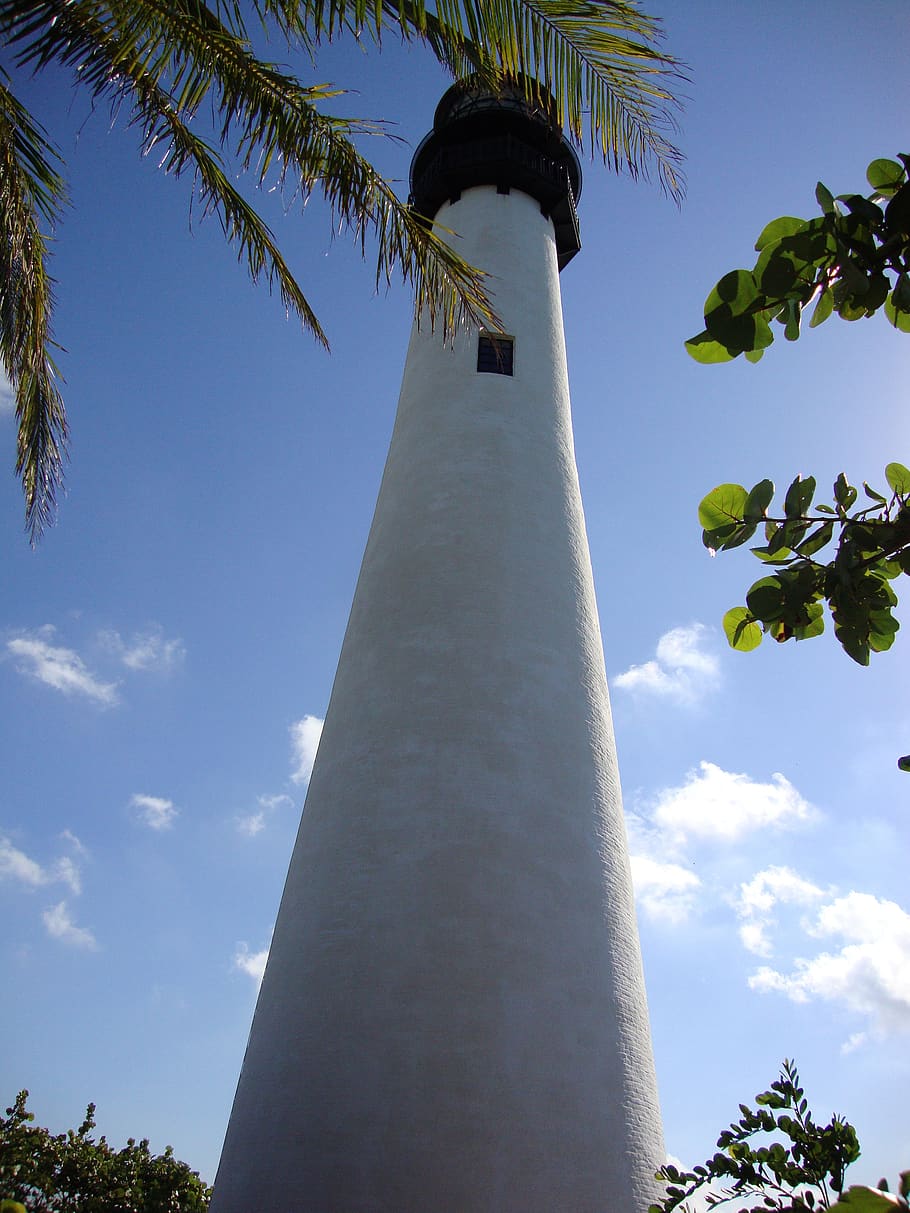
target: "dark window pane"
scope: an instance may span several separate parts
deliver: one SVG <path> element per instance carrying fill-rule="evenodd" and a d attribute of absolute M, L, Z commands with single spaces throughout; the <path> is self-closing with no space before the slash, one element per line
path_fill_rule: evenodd
<path fill-rule="evenodd" d="M 502 374 L 513 376 L 513 339 L 509 337 L 495 337 L 482 333 L 479 337 L 477 367 L 478 372 Z"/>

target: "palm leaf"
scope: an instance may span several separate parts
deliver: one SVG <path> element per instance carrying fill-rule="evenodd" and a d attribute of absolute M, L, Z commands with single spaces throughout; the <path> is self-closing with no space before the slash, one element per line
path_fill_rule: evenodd
<path fill-rule="evenodd" d="M 447 331 L 465 320 L 488 324 L 494 317 L 482 286 L 483 278 L 417 221 L 389 184 L 357 150 L 352 138 L 381 131 L 376 123 L 328 115 L 316 108 L 339 93 L 323 85 L 306 87 L 276 67 L 253 56 L 244 40 L 226 27 L 205 4 L 190 0 L 177 4 L 161 0 L 115 0 L 105 5 L 107 21 L 96 17 L 101 7 L 92 0 L 71 0 L 67 5 L 29 3 L 32 20 L 15 33 L 17 41 L 26 41 L 19 60 L 41 66 L 54 58 L 77 69 L 80 81 L 97 96 L 110 95 L 132 102 L 147 150 L 164 141 L 163 169 L 179 174 L 192 166 L 198 174 L 205 206 L 219 213 L 228 236 L 238 242 L 254 279 L 266 268 L 269 279 L 279 281 L 286 304 L 299 312 L 306 326 L 324 341 L 314 316 L 271 241 L 271 234 L 228 183 L 217 153 L 189 131 L 181 115 L 192 116 L 210 95 L 223 122 L 217 137 L 221 147 L 229 149 L 243 170 L 255 168 L 260 186 L 274 168 L 278 185 L 306 197 L 318 187 L 332 208 L 333 226 L 353 231 L 364 252 L 370 234 L 377 240 L 377 280 L 389 281 L 397 268 L 418 290 L 418 306 L 427 305 Z M 44 9 L 44 22 L 37 21 L 37 9 Z"/>
<path fill-rule="evenodd" d="M 33 543 L 55 516 L 57 492 L 62 483 L 67 430 L 62 398 L 56 385 L 57 375 L 51 353 L 52 282 L 47 271 L 47 246 L 39 226 L 39 217 L 53 224 L 65 199 L 65 184 L 55 165 L 60 161 L 42 129 L 31 118 L 4 83 L 0 83 L 0 225 L 0 358 L 15 395 L 18 424 L 16 470 L 21 479 L 26 503 L 26 527 Z"/>
<path fill-rule="evenodd" d="M 222 152 L 255 177 L 306 199 L 317 188 L 330 204 L 334 229 L 351 231 L 365 253 L 368 239 L 376 240 L 376 282 L 389 281 L 396 270 L 414 285 L 417 306 L 448 336 L 459 323 L 496 324 L 481 272 L 467 264 L 400 200 L 352 142 L 360 135 L 386 133 L 382 124 L 328 115 L 323 107 L 340 93 L 325 85 L 306 86 L 251 51 L 241 0 L 220 0 L 213 9 L 200 0 L 5 0 L 0 9 L 0 38 L 13 46 L 20 66 L 69 65 L 92 95 L 126 107 L 131 124 L 140 126 L 144 149 L 162 148 L 161 167 L 177 176 L 191 172 L 205 213 L 215 213 L 254 281 L 264 276 L 323 344 L 326 336 L 264 222 L 228 179 Z M 251 0 L 252 13 L 313 54 L 320 41 L 343 33 L 380 40 L 385 29 L 422 42 L 457 77 L 475 71 L 493 84 L 504 75 L 520 79 L 534 101 L 535 76 L 547 80 L 569 133 L 579 144 L 585 137 L 612 167 L 647 174 L 653 163 L 665 188 L 680 195 L 679 154 L 666 137 L 675 103 L 670 85 L 682 75 L 677 63 L 657 49 L 659 26 L 639 11 L 636 0 L 438 0 L 433 12 L 420 0 Z M 49 350 L 52 294 L 38 218 L 53 223 L 62 197 L 62 184 L 51 169 L 51 147 L 6 90 L 0 101 L 5 242 L 0 265 L 5 277 L 0 336 L 4 364 L 17 392 L 20 421 L 19 469 L 25 485 L 28 523 L 34 538 L 53 515 L 55 491 L 61 481 L 66 425 Z M 219 119 L 211 143 L 189 127 L 204 105 Z"/>
<path fill-rule="evenodd" d="M 434 12 L 421 0 L 260 0 L 264 11 L 283 14 L 283 21 L 297 20 L 311 45 L 347 32 L 366 33 L 379 43 L 385 28 L 396 30 L 404 39 L 421 39 L 455 77 L 477 72 L 494 79 L 499 74 L 522 80 L 532 103 L 537 80 L 545 81 L 556 100 L 559 121 L 578 145 L 585 144 L 614 169 L 647 178 L 654 169 L 662 187 L 678 200 L 682 194 L 681 154 L 670 137 L 676 129 L 675 113 L 679 106 L 673 90 L 688 77 L 682 65 L 660 49 L 661 24 L 641 11 L 636 0 L 437 0 Z"/>
<path fill-rule="evenodd" d="M 392 188 L 353 146 L 354 135 L 379 131 L 377 124 L 325 115 L 316 106 L 339 94 L 326 86 L 305 87 L 273 65 L 253 57 L 246 43 L 201 2 L 170 3 L 153 0 L 115 0 L 103 6 L 92 1 L 6 4 L 0 29 L 17 48 L 19 64 L 39 69 L 54 61 L 76 69 L 78 81 L 93 94 L 130 107 L 130 123 L 140 125 L 145 152 L 162 148 L 161 168 L 178 176 L 192 171 L 204 213 L 215 213 L 254 281 L 264 276 L 317 339 L 327 346 L 325 334 L 265 223 L 228 179 L 220 153 L 190 128 L 188 121 L 210 97 L 223 122 L 216 138 L 247 171 L 255 167 L 260 185 L 273 167 L 280 185 L 306 196 L 318 186 L 332 207 L 334 227 L 352 230 L 364 252 L 370 234 L 377 242 L 376 279 L 389 282 L 396 269 L 413 284 L 418 306 L 449 335 L 460 322 L 497 323 L 483 288 L 483 275 L 463 261 L 398 199 Z M 61 399 L 46 375 L 34 378 L 21 441 L 30 454 L 23 465 L 31 530 L 35 536 L 52 517 L 55 491 L 61 480 L 61 449 L 49 437 L 66 433 Z"/>

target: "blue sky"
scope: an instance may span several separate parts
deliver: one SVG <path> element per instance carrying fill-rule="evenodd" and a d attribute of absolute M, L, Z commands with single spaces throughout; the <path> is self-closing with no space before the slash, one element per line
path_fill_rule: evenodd
<path fill-rule="evenodd" d="M 215 223 L 190 220 L 187 190 L 138 157 L 133 134 L 47 78 L 24 89 L 67 157 L 73 203 L 55 241 L 56 325 L 73 435 L 61 520 L 34 552 L 23 536 L 11 410 L 0 403 L 0 532 L 4 575 L 0 587 L 0 959 L 5 977 L 0 1099 L 28 1086 L 37 1115 L 57 1130 L 78 1122 L 89 1099 L 113 1142 L 146 1134 L 213 1178 L 255 999 L 257 969 L 269 939 L 390 435 L 411 315 L 405 287 L 378 292 L 344 234 L 332 240 L 322 205 L 261 201 L 333 344 L 326 356 L 236 264 Z M 700 497 L 719 481 L 788 483 L 797 472 L 880 484 L 888 460 L 910 461 L 906 384 L 910 344 L 880 317 L 848 326 L 835 318 L 791 347 L 779 339 L 759 365 L 696 366 L 681 343 L 700 329 L 703 299 L 722 272 L 752 263 L 752 241 L 771 217 L 811 213 L 818 178 L 836 192 L 863 190 L 866 163 L 906 148 L 908 9 L 896 0 L 747 4 L 696 1 L 664 8 L 669 47 L 693 69 L 680 140 L 687 157 L 688 197 L 679 211 L 656 190 L 586 163 L 581 212 L 583 250 L 562 276 L 578 458 L 612 691 L 668 1150 L 688 1163 L 702 1160 L 741 1100 L 766 1087 L 784 1057 L 796 1057 L 819 1115 L 847 1114 L 865 1147 L 854 1177 L 871 1182 L 910 1164 L 905 1092 L 910 1072 L 910 902 L 905 894 L 910 780 L 895 764 L 910 747 L 907 636 L 864 671 L 842 654 L 832 637 L 739 655 L 726 648 L 719 619 L 759 573 L 747 553 L 708 558 L 694 514 Z M 340 110 L 390 119 L 411 146 L 427 131 L 446 80 L 425 55 L 387 43 L 381 55 L 330 47 L 316 75 L 360 90 Z M 386 173 L 406 178 L 411 148 L 388 141 L 374 150 Z"/>

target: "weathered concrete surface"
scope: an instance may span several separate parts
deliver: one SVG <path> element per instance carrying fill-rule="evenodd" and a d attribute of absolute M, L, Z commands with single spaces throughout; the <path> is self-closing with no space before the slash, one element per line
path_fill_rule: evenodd
<path fill-rule="evenodd" d="M 459 233 L 464 255 L 495 273 L 496 308 L 515 341 L 515 377 L 476 373 L 476 333 L 447 348 L 425 327 L 412 333 L 394 434 L 216 1182 L 212 1213 L 633 1213 L 645 1210 L 663 1150 L 599 628 L 573 450 L 560 299 L 551 225 L 529 197 L 481 186 L 441 210 L 437 221 Z"/>

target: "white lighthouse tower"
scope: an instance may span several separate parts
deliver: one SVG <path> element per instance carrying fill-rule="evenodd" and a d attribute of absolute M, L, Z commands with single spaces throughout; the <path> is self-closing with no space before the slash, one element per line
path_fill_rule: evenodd
<path fill-rule="evenodd" d="M 451 347 L 424 323 L 412 332 L 392 441 L 217 1176 L 213 1213 L 645 1213 L 663 1148 L 602 648 L 573 447 L 558 272 L 579 248 L 575 203 L 581 185 L 578 163 L 547 108 L 459 83 L 446 93 L 411 168 L 413 206 L 444 229 L 466 259 L 488 271 L 504 336 L 464 331 Z"/>

